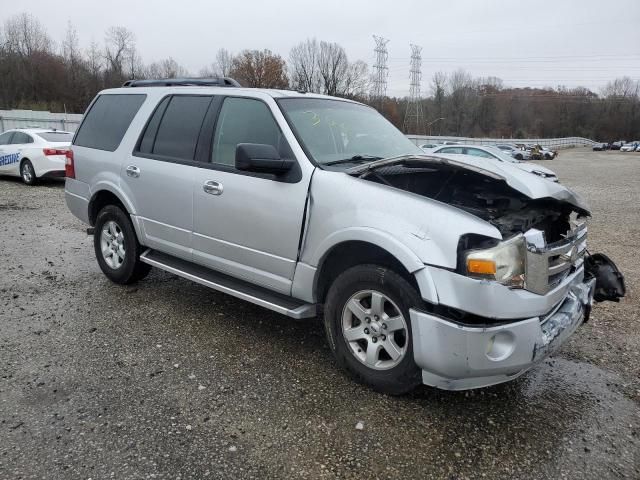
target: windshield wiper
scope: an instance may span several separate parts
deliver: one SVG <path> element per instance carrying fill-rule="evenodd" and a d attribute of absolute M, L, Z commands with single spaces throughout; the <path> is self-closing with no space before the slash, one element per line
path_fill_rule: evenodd
<path fill-rule="evenodd" d="M 328 166 L 341 164 L 348 163 L 353 163 L 366 161 L 366 162 L 370 161 L 379 160 L 383 158 L 383 157 L 364 154 L 358 154 L 351 157 L 332 161 L 327 162 L 322 165 Z"/>

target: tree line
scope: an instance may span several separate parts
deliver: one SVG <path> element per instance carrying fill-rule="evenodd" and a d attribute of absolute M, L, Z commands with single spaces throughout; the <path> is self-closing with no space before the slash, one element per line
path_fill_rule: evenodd
<path fill-rule="evenodd" d="M 507 138 L 580 136 L 607 141 L 622 139 L 631 140 L 640 138 L 640 82 L 627 77 L 613 80 L 598 94 L 585 88 L 511 88 L 495 77 L 475 78 L 462 69 L 450 73 L 438 72 L 434 74 L 419 105 L 421 114 L 405 118 L 409 103 L 406 97 L 370 98 L 370 68 L 363 60 L 351 60 L 343 47 L 336 43 L 307 39 L 292 47 L 287 59 L 268 50 L 245 50 L 234 54 L 221 47 L 213 59 L 195 75 L 204 77 L 231 76 L 244 86 L 299 90 L 355 99 L 378 108 L 396 126 L 412 134 L 503 137 Z M 170 57 L 149 63 L 144 62 L 136 47 L 135 33 L 123 27 L 113 26 L 105 32 L 103 44 L 93 42 L 86 48 L 82 48 L 75 28 L 69 23 L 65 35 L 59 43 L 52 39 L 43 25 L 33 16 L 25 13 L 8 18 L 0 28 L 0 108 L 42 109 L 81 114 L 99 90 L 120 86 L 128 79 L 171 78 L 194 75 Z"/>

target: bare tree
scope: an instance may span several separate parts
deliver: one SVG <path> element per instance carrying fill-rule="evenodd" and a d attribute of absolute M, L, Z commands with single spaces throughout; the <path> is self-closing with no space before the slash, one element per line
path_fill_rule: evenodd
<path fill-rule="evenodd" d="M 145 70 L 145 76 L 149 78 L 172 78 L 185 77 L 189 75 L 188 71 L 175 60 L 170 57 L 157 62 L 155 62 L 147 66 Z"/>
<path fill-rule="evenodd" d="M 229 77 L 233 64 L 234 56 L 227 50 L 221 47 L 216 54 L 215 61 L 209 65 L 201 69 L 199 73 L 201 77 Z"/>
<path fill-rule="evenodd" d="M 286 72 L 286 62 L 278 55 L 273 54 L 270 50 L 265 49 L 261 51 L 257 50 L 246 50 L 242 52 L 234 58 L 230 74 L 243 85 L 249 87 L 276 88 L 284 89 L 288 88 L 289 84 Z"/>
<path fill-rule="evenodd" d="M 43 52 L 48 53 L 52 51 L 53 44 L 44 27 L 32 14 L 23 13 L 7 19 L 4 25 L 5 47 L 8 51 L 19 55 L 23 57 L 29 57 L 38 52 Z"/>
<path fill-rule="evenodd" d="M 217 53 L 215 63 L 220 76 L 226 77 L 230 75 L 231 70 L 233 63 L 233 55 L 229 51 L 224 48 L 220 48 Z"/>
<path fill-rule="evenodd" d="M 370 79 L 368 66 L 364 61 L 358 60 L 352 63 L 348 63 L 348 67 L 344 79 L 341 83 L 338 94 L 342 96 L 353 97 L 365 97 L 369 87 Z"/>
<path fill-rule="evenodd" d="M 321 80 L 319 69 L 320 48 L 316 39 L 309 39 L 298 44 L 291 49 L 289 57 L 289 64 L 292 87 L 297 90 L 318 93 L 322 91 Z"/>
<path fill-rule="evenodd" d="M 105 58 L 110 75 L 114 80 L 121 81 L 123 77 L 125 63 L 132 57 L 132 54 L 135 50 L 135 38 L 134 33 L 124 27 L 115 26 L 109 28 L 106 33 L 105 40 Z"/>
<path fill-rule="evenodd" d="M 339 93 L 340 87 L 343 83 L 347 74 L 348 68 L 348 62 L 346 54 L 343 48 L 339 44 L 321 41 L 318 59 L 318 67 L 324 93 L 328 95 L 335 95 Z"/>

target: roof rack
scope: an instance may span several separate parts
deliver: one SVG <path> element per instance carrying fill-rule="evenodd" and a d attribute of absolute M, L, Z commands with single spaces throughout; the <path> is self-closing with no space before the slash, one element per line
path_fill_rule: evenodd
<path fill-rule="evenodd" d="M 129 80 L 124 83 L 122 87 L 148 87 L 163 86 L 167 87 L 172 86 L 209 86 L 232 87 L 242 87 L 235 79 L 228 77 L 219 77 L 217 78 L 180 78 L 158 79 L 136 80 Z"/>

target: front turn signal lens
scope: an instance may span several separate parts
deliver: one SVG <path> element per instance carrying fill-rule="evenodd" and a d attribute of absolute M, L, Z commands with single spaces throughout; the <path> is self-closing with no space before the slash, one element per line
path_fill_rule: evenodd
<path fill-rule="evenodd" d="M 483 275 L 495 275 L 497 270 L 495 261 L 490 260 L 478 259 L 467 259 L 467 272 L 469 273 Z"/>

